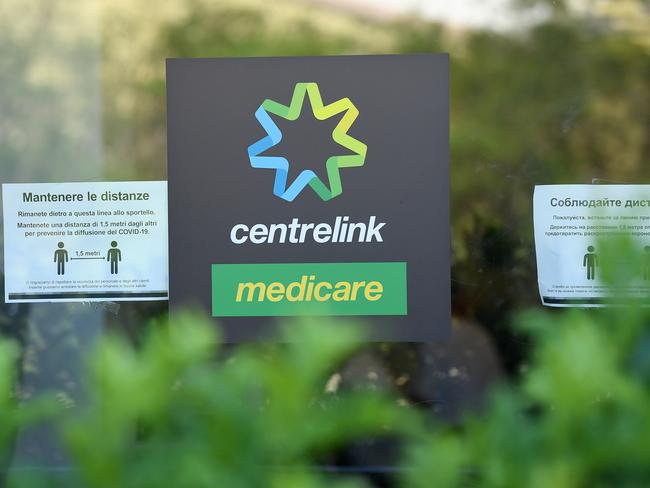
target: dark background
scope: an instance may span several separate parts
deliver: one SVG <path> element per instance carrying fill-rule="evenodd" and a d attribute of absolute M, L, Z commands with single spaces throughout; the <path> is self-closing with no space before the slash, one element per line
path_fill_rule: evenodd
<path fill-rule="evenodd" d="M 170 305 L 174 308 L 198 304 L 211 313 L 211 263 L 369 262 L 407 261 L 408 315 L 404 317 L 367 317 L 372 340 L 421 341 L 447 338 L 450 328 L 450 266 L 448 130 L 448 59 L 446 55 L 413 55 L 405 56 L 366 56 L 245 59 L 168 60 L 168 158 L 170 241 Z M 343 194 L 325 203 L 308 187 L 291 203 L 272 195 L 275 170 L 252 169 L 247 154 L 247 147 L 266 135 L 253 114 L 266 97 L 288 106 L 296 82 L 317 82 L 325 105 L 348 96 L 361 113 L 348 133 L 369 146 L 364 167 L 341 169 Z M 350 222 L 367 222 L 372 215 L 386 224 L 381 231 L 384 242 L 319 244 L 309 239 L 303 244 L 232 244 L 229 232 L 235 224 L 290 223 L 294 217 L 305 223 L 334 223 L 336 216 L 350 216 Z M 284 155 L 290 162 L 289 183 L 298 173 L 292 161 L 301 169 L 312 168 L 327 181 L 324 170 L 327 157 L 350 152 L 332 142 L 333 121 L 316 122 L 307 97 L 299 120 L 293 122 L 271 115 L 283 132 L 283 141 L 262 155 Z M 219 319 L 229 341 L 268 339 L 274 318 L 234 318 Z"/>

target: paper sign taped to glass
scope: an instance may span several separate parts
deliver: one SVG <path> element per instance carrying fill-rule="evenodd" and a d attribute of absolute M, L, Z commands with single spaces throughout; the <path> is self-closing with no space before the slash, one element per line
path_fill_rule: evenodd
<path fill-rule="evenodd" d="M 534 200 L 534 225 L 539 289 L 543 305 L 557 307 L 598 307 L 632 299 L 648 306 L 650 294 L 650 185 L 545 185 L 535 187 Z M 612 283 L 605 279 L 603 270 L 608 267 L 612 269 L 625 269 L 624 282 Z M 619 254 L 611 252 L 604 254 L 603 247 L 613 248 L 625 241 L 625 246 Z M 608 263 L 604 260 L 617 261 Z"/>
<path fill-rule="evenodd" d="M 167 300 L 168 294 L 167 233 L 167 184 L 163 181 L 135 181 L 129 182 L 50 183 L 34 184 L 2 184 L 4 239 L 5 302 L 57 302 Z"/>

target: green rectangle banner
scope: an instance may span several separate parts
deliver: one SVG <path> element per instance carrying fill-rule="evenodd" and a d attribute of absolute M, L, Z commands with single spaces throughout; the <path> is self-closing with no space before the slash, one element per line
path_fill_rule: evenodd
<path fill-rule="evenodd" d="M 328 315 L 332 316 L 375 315 L 407 315 L 407 274 L 405 262 L 356 263 L 293 263 L 271 264 L 212 264 L 212 316 L 219 317 Z"/>

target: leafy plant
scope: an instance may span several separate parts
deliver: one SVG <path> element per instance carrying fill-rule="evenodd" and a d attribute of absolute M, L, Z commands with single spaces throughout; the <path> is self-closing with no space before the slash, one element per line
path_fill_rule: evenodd
<path fill-rule="evenodd" d="M 438 426 L 411 446 L 407 464 L 413 468 L 405 477 L 404 485 L 410 488 L 478 486 L 483 487 L 547 487 L 562 488 L 595 487 L 637 487 L 650 485 L 650 335 L 647 309 L 641 308 L 638 302 L 633 302 L 604 309 L 524 314 L 519 320 L 519 327 L 529 334 L 536 347 L 520 383 L 502 387 L 493 397 L 490 407 L 484 416 L 470 418 L 460 431 Z M 604 272 L 609 283 L 622 285 L 629 283 L 630 273 L 638 271 L 640 263 L 633 258 L 633 242 L 600 243 L 603 252 Z"/>
<path fill-rule="evenodd" d="M 35 424 L 45 419 L 52 418 L 62 410 L 48 397 L 43 397 L 30 400 L 23 403 L 19 402 L 19 392 L 16 387 L 16 373 L 19 362 L 18 346 L 13 342 L 7 341 L 0 341 L 0 486 L 4 486 L 3 479 L 11 458 L 14 441 L 19 430 Z"/>
<path fill-rule="evenodd" d="M 408 441 L 403 474 L 396 484 L 407 488 L 480 486 L 485 487 L 550 487 L 647 486 L 650 482 L 650 339 L 645 310 L 634 306 L 599 310 L 525 314 L 519 323 L 538 345 L 520 383 L 504 386 L 497 392 L 484 415 L 471 417 L 458 428 L 435 424 L 425 429 L 418 413 L 377 392 L 360 391 L 329 394 L 324 389 L 329 373 L 359 346 L 362 335 L 356 326 L 335 327 L 298 322 L 286 326 L 287 344 L 246 346 L 230 352 L 219 346 L 214 328 L 195 317 L 184 317 L 172 327 L 154 326 L 139 349 L 117 335 L 103 340 L 91 358 L 90 378 L 91 400 L 87 406 L 58 413 L 57 421 L 83 484 L 91 488 L 180 486 L 279 487 L 362 486 L 361 479 L 332 479 L 314 468 L 322 457 L 343 444 L 369 436 L 400 436 Z M 3 343 L 0 356 L 1 440 L 5 448 L 16 429 L 44 415 L 29 407 L 18 409 L 10 385 L 16 350 Z M 28 486 L 52 486 L 52 481 L 41 477 Z"/>
<path fill-rule="evenodd" d="M 174 326 L 153 326 L 140 348 L 136 348 L 123 337 L 115 335 L 102 340 L 91 357 L 89 383 L 91 397 L 88 405 L 67 412 L 56 419 L 82 484 L 90 488 L 183 486 L 190 487 L 281 487 L 362 486 L 359 481 L 328 479 L 313 467 L 319 457 L 349 441 L 371 436 L 385 436 L 417 430 L 417 417 L 395 401 L 376 392 L 358 391 L 333 395 L 324 391 L 331 370 L 361 344 L 362 332 L 355 326 L 336 326 L 336 334 L 322 324 L 295 322 L 286 325 L 286 345 L 245 346 L 229 354 L 222 349 L 219 360 L 214 355 L 220 348 L 214 327 L 198 318 L 185 316 L 174 321 Z M 8 381 L 8 367 L 5 359 L 3 381 Z M 33 480 L 40 487 L 49 480 Z"/>

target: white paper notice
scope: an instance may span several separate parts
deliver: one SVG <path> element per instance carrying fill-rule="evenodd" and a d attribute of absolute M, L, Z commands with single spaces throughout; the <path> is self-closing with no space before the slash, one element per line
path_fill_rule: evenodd
<path fill-rule="evenodd" d="M 3 184 L 2 191 L 4 230 L 5 302 L 101 301 L 166 300 L 168 296 L 167 219 L 167 183 L 163 181 L 139 181 L 131 182 L 52 183 L 42 184 Z"/>
<path fill-rule="evenodd" d="M 534 224 L 539 288 L 543 304 L 556 307 L 569 306 L 589 307 L 602 306 L 608 298 L 614 296 L 613 289 L 600 280 L 601 263 L 598 245 L 606 240 L 628 236 L 634 241 L 643 265 L 622 290 L 620 286 L 615 290 L 615 295 L 636 298 L 647 298 L 650 294 L 650 185 L 549 185 L 536 187 L 534 195 Z"/>

